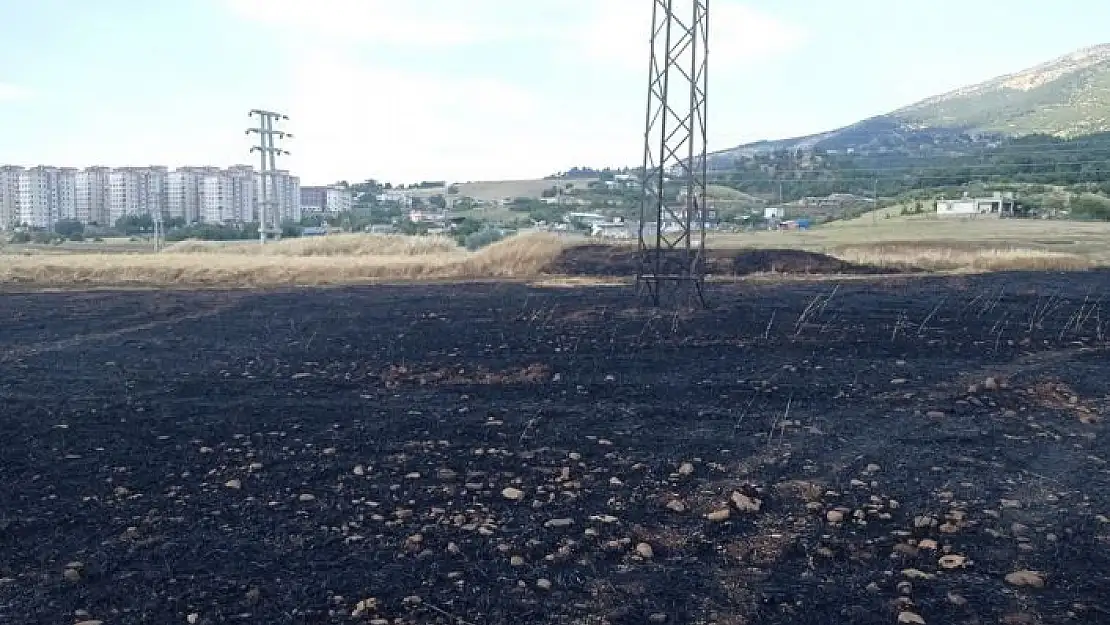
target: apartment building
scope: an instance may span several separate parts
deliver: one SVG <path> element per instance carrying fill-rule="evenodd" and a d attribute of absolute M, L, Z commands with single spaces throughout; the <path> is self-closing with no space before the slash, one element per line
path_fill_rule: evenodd
<path fill-rule="evenodd" d="M 18 177 L 18 222 L 33 228 L 50 229 L 58 220 L 71 219 L 76 216 L 75 197 L 76 170 L 71 168 L 60 168 L 45 166 L 38 166 L 20 171 Z"/>
<path fill-rule="evenodd" d="M 188 223 L 195 223 L 202 220 L 203 210 L 203 183 L 206 176 L 219 174 L 220 170 L 215 167 L 180 167 L 167 175 L 167 212 L 170 217 L 182 218 Z"/>
<path fill-rule="evenodd" d="M 168 169 L 159 165 L 150 167 L 128 167 L 112 169 L 109 174 L 109 217 L 111 225 L 124 216 L 150 215 L 165 215 L 167 208 Z"/>
<path fill-rule="evenodd" d="M 225 171 L 217 171 L 204 176 L 201 187 L 202 220 L 209 223 L 248 223 L 256 221 L 255 185 L 253 167 L 242 165 L 232 167 Z"/>
<path fill-rule="evenodd" d="M 82 170 L 43 166 L 29 168 L 0 165 L 0 230 L 9 230 L 22 224 L 37 228 L 50 228 L 61 219 L 75 219 L 87 224 L 114 225 L 121 217 L 154 214 L 184 218 L 187 222 L 240 223 L 258 222 L 261 175 L 249 165 L 238 165 L 224 170 L 214 167 L 184 167 L 171 171 L 162 166 L 113 168 L 91 167 Z M 268 186 L 270 200 L 283 221 L 300 219 L 300 181 L 285 170 L 273 174 L 273 184 Z"/>
<path fill-rule="evenodd" d="M 266 194 L 267 200 L 279 216 L 278 222 L 284 222 L 288 221 L 297 222 L 301 220 L 301 189 L 299 179 L 285 170 L 277 170 L 269 177 L 266 188 Z M 255 172 L 255 187 L 256 201 L 261 202 L 263 197 L 261 172 Z"/>
<path fill-rule="evenodd" d="M 19 189 L 20 175 L 25 170 L 21 166 L 0 166 L 0 230 L 10 230 L 19 224 L 20 210 L 19 200 L 20 196 Z"/>
<path fill-rule="evenodd" d="M 99 167 L 93 166 L 75 173 L 75 218 L 85 224 L 110 225 L 111 208 L 110 195 L 110 169 L 106 167 Z"/>
<path fill-rule="evenodd" d="M 301 210 L 308 213 L 327 213 L 334 214 L 351 211 L 353 207 L 353 193 L 347 188 L 337 185 L 327 186 L 304 186 L 300 188 Z"/>

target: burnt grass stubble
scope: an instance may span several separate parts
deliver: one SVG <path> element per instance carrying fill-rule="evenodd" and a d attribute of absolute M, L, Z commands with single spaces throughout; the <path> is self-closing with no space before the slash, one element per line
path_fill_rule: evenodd
<path fill-rule="evenodd" d="M 0 623 L 213 623 L 893 623 L 919 616 L 928 623 L 1110 623 L 1108 446 L 1100 416 L 1107 409 L 1106 335 L 1110 328 L 1110 274 L 1084 273 L 711 287 L 714 310 L 672 313 L 641 308 L 628 288 L 536 288 L 513 284 L 350 288 L 252 293 L 182 292 L 6 295 L 0 300 L 3 402 L 0 411 Z M 1004 577 L 1020 569 L 1038 572 L 1043 588 L 1008 585 Z M 944 554 L 967 558 L 955 569 L 940 566 Z M 506 486 L 522 491 L 519 501 L 503 496 Z M 729 508 L 724 522 L 705 518 Z"/>

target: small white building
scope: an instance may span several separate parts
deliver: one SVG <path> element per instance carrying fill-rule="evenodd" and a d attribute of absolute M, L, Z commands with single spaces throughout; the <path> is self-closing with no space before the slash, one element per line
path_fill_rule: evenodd
<path fill-rule="evenodd" d="M 1012 192 L 995 192 L 991 197 L 971 197 L 966 194 L 962 198 L 953 200 L 941 199 L 936 202 L 936 211 L 939 216 L 972 216 L 976 215 L 993 216 L 1008 216 L 1016 213 L 1018 205 Z"/>
<path fill-rule="evenodd" d="M 763 218 L 766 220 L 781 220 L 785 218 L 786 212 L 785 207 L 779 206 L 764 207 Z"/>

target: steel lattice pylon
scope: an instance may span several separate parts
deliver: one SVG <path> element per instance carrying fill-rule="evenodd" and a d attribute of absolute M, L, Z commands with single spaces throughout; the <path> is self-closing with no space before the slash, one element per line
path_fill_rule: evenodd
<path fill-rule="evenodd" d="M 639 291 L 649 293 L 657 307 L 661 304 L 664 287 L 674 287 L 674 292 L 695 295 L 704 304 L 706 205 L 706 167 L 708 56 L 708 0 L 653 0 L 648 100 L 642 175 L 642 198 L 639 228 L 639 265 L 637 284 Z"/>

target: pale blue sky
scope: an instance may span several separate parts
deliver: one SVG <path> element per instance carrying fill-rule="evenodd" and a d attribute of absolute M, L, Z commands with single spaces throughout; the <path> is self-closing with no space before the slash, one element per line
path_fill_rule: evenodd
<path fill-rule="evenodd" d="M 0 0 L 0 163 L 69 165 L 214 164 L 249 162 L 246 111 L 255 106 L 287 111 L 293 156 L 284 163 L 308 183 L 375 177 L 401 182 L 430 178 L 458 180 L 535 177 L 573 166 L 638 163 L 645 96 L 650 0 L 178 0 Z M 714 149 L 762 138 L 777 138 L 826 130 L 972 82 L 1024 68 L 1084 46 L 1109 42 L 1110 3 L 1105 0 L 749 0 L 712 0 L 710 143 Z"/>

